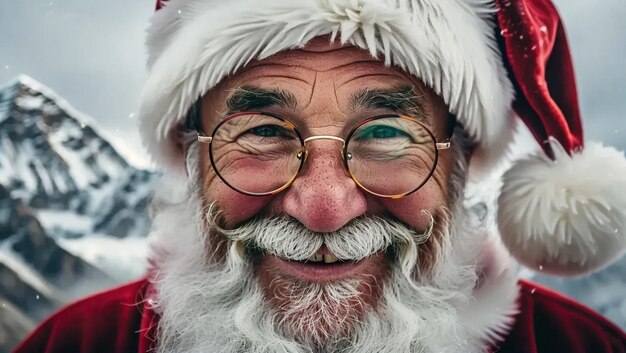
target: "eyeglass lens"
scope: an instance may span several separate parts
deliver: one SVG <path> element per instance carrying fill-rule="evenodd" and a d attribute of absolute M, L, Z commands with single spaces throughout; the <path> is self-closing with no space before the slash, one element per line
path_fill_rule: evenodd
<path fill-rule="evenodd" d="M 422 125 L 407 118 L 393 117 L 372 120 L 361 125 L 351 134 L 347 144 L 347 166 L 353 177 L 362 187 L 373 193 L 384 196 L 391 196 L 402 195 L 413 191 L 421 186 L 430 176 L 436 162 L 436 145 L 431 133 Z"/>
<path fill-rule="evenodd" d="M 235 117 L 224 122 L 215 132 L 211 146 L 211 156 L 215 169 L 225 182 L 237 190 L 252 194 L 267 194 L 279 189 L 288 184 L 297 173 L 302 161 L 298 158 L 298 154 L 302 149 L 302 143 L 293 126 L 287 122 L 271 116 L 259 114 L 248 114 Z"/>
<path fill-rule="evenodd" d="M 211 159 L 217 173 L 229 186 L 244 193 L 261 195 L 274 193 L 293 181 L 304 161 L 302 139 L 290 122 L 272 116 L 256 113 L 239 115 L 228 119 L 215 131 L 211 145 Z M 394 196 L 409 193 L 420 187 L 431 175 L 436 163 L 436 146 L 432 134 L 423 126 L 412 119 L 394 116 L 368 120 L 352 131 L 346 143 L 346 165 L 354 180 L 369 192 L 383 196 Z"/>

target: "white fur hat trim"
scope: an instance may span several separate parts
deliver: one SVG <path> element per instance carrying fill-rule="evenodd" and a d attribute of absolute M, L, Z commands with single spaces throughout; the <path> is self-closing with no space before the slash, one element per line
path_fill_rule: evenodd
<path fill-rule="evenodd" d="M 184 170 L 181 156 L 172 133 L 185 117 L 193 103 L 227 76 L 232 74 L 252 60 L 266 58 L 278 52 L 303 46 L 312 38 L 323 35 L 338 37 L 341 42 L 366 49 L 375 57 L 382 57 L 386 65 L 395 65 L 419 78 L 441 96 L 472 138 L 478 143 L 477 158 L 471 163 L 475 174 L 479 170 L 487 172 L 501 159 L 511 138 L 513 117 L 511 107 L 514 91 L 503 64 L 496 40 L 495 6 L 492 0 L 277 0 L 268 1 L 248 0 L 171 0 L 154 15 L 148 33 L 149 71 L 141 102 L 139 117 L 143 139 L 153 159 L 172 170 Z"/>

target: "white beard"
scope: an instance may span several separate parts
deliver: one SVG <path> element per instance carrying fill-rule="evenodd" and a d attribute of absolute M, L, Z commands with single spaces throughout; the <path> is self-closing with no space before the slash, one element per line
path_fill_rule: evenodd
<path fill-rule="evenodd" d="M 432 256 L 437 259 L 427 272 L 416 271 L 421 239 L 414 237 L 400 245 L 396 261 L 392 264 L 390 278 L 383 285 L 382 295 L 376 307 L 368 307 L 364 316 L 358 319 L 347 303 L 359 296 L 358 283 L 349 280 L 330 284 L 303 284 L 299 287 L 292 287 L 294 303 L 280 312 L 269 304 L 239 240 L 229 240 L 226 261 L 215 265 L 208 241 L 205 213 L 195 192 L 185 192 L 178 200 L 158 205 L 154 225 L 155 249 L 167 249 L 155 258 L 158 272 L 154 279 L 157 292 L 153 309 L 160 315 L 157 352 L 283 353 L 323 352 L 327 353 L 434 352 L 484 352 L 489 343 L 501 338 L 511 326 L 516 309 L 517 286 L 513 269 L 496 238 L 487 236 L 487 230 L 476 228 L 461 205 L 447 216 L 436 238 L 441 240 Z M 307 251 L 284 253 L 274 250 L 282 256 L 305 258 L 310 255 Z M 320 315 L 301 316 L 301 309 L 315 305 Z M 162 189 L 171 193 L 171 183 Z M 316 331 L 310 327 L 325 328 Z M 343 257 L 358 256 L 352 253 Z"/>

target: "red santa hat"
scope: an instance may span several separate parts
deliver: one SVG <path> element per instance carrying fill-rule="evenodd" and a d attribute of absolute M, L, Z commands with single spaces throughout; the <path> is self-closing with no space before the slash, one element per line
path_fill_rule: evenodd
<path fill-rule="evenodd" d="M 322 35 L 368 50 L 370 54 L 417 77 L 442 97 L 477 146 L 469 166 L 472 177 L 489 174 L 501 163 L 511 145 L 516 118 L 524 121 L 542 149 L 541 153 L 518 161 L 503 175 L 503 185 L 498 201 L 498 224 L 503 242 L 518 261 L 532 268 L 559 275 L 574 275 L 592 272 L 618 259 L 626 250 L 626 159 L 623 153 L 599 143 L 584 143 L 573 69 L 568 44 L 560 17 L 550 0 L 245 0 L 172 0 L 159 3 L 148 32 L 148 74 L 140 109 L 140 129 L 147 148 L 156 161 L 171 171 L 183 171 L 183 159 L 176 141 L 176 132 L 193 103 L 227 76 L 233 74 L 252 60 L 265 58 L 282 51 L 304 46 L 311 39 Z"/>

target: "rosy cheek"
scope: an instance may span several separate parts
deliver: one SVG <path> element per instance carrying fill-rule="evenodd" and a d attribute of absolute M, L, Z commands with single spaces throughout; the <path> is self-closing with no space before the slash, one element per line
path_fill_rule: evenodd
<path fill-rule="evenodd" d="M 280 170 L 289 170 L 289 166 L 271 164 L 266 161 L 262 161 L 256 158 L 241 158 L 229 164 L 223 175 L 233 187 L 252 193 L 265 193 L 269 191 L 280 189 L 292 178 L 298 168 L 292 168 L 294 172 L 279 173 Z"/>
<path fill-rule="evenodd" d="M 429 182 L 418 191 L 406 197 L 399 199 L 385 199 L 381 201 L 386 211 L 390 213 L 402 221 L 418 229 L 424 229 L 429 226 L 430 219 L 423 211 L 427 211 L 434 215 L 442 206 L 446 206 L 444 194 L 437 184 Z"/>
<path fill-rule="evenodd" d="M 248 196 L 235 191 L 221 182 L 217 183 L 213 183 L 214 186 L 208 190 L 205 194 L 208 200 L 215 200 L 220 209 L 223 213 L 224 226 L 228 227 L 232 227 L 246 220 L 251 218 L 260 212 L 271 200 L 272 196 L 260 197 Z"/>
<path fill-rule="evenodd" d="M 272 197 L 257 197 L 244 195 L 234 190 L 224 183 L 215 173 L 210 163 L 204 163 L 200 166 L 205 170 L 202 176 L 203 182 L 205 203 L 216 202 L 219 208 L 222 213 L 224 222 L 223 226 L 232 227 L 258 214 L 270 201 Z"/>

